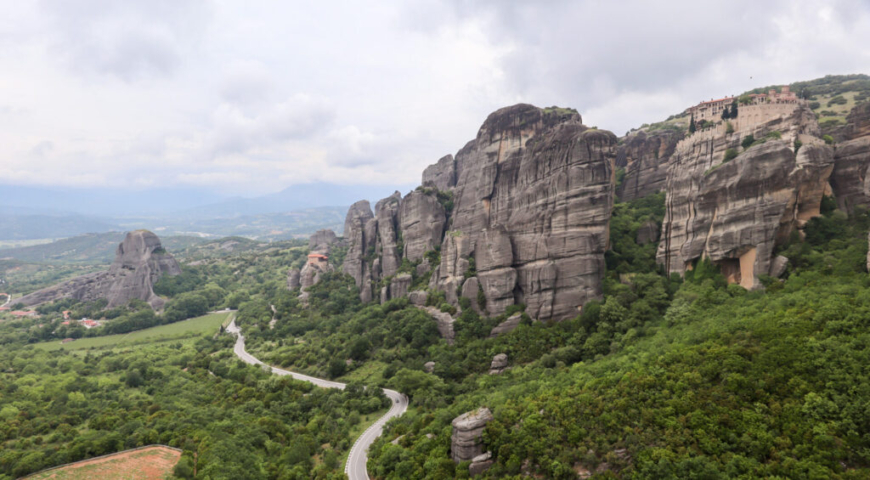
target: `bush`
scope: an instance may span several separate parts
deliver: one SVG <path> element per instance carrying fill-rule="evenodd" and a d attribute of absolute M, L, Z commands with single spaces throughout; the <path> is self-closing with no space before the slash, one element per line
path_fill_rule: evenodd
<path fill-rule="evenodd" d="M 809 103 L 809 107 L 813 110 L 819 109 L 821 105 L 820 102 L 814 101 Z"/>
<path fill-rule="evenodd" d="M 734 128 L 732 123 L 730 122 L 726 122 L 726 134 L 730 134 L 734 133 Z"/>
<path fill-rule="evenodd" d="M 838 95 L 833 98 L 827 103 L 827 106 L 830 107 L 834 105 L 844 105 L 848 103 L 846 98 L 841 95 Z"/>
<path fill-rule="evenodd" d="M 834 140 L 832 136 L 828 135 L 824 135 L 822 138 L 825 142 L 826 144 L 830 145 L 834 144 Z"/>
<path fill-rule="evenodd" d="M 734 149 L 730 148 L 726 150 L 723 162 L 727 162 L 737 157 L 739 153 Z"/>
<path fill-rule="evenodd" d="M 753 135 L 750 134 L 743 138 L 741 145 L 744 149 L 744 150 L 749 148 L 755 143 L 755 139 Z"/>

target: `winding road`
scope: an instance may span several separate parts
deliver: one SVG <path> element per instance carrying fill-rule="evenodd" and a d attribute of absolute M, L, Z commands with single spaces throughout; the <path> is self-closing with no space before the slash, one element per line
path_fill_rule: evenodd
<path fill-rule="evenodd" d="M 391 419 L 403 415 L 408 407 L 408 398 L 403 394 L 393 390 L 383 389 L 384 394 L 392 400 L 392 405 L 388 412 L 373 424 L 356 440 L 351 449 L 345 467 L 345 472 L 350 480 L 368 480 L 367 465 L 367 452 L 372 443 L 382 434 L 384 425 Z M 266 365 L 258 359 L 245 351 L 245 339 L 234 319 L 227 328 L 227 332 L 236 335 L 237 339 L 234 348 L 234 352 L 243 362 L 254 365 Z M 305 381 L 323 388 L 331 388 L 344 389 L 346 384 L 309 376 L 269 366 L 272 372 L 278 375 L 289 375 L 295 379 Z"/>

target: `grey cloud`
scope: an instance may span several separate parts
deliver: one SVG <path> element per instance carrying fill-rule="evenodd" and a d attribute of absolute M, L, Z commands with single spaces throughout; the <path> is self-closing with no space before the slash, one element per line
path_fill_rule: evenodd
<path fill-rule="evenodd" d="M 162 76 L 174 72 L 184 61 L 210 17 L 210 3 L 191 0 L 153 0 L 146 2 L 118 2 L 110 0 L 95 0 L 71 2 L 63 0 L 43 0 L 40 5 L 52 24 L 54 35 L 53 50 L 65 58 L 71 68 L 114 76 L 128 82 L 151 76 Z"/>

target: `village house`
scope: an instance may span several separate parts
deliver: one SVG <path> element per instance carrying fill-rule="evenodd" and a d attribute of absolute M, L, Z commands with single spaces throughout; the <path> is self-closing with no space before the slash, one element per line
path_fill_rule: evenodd
<path fill-rule="evenodd" d="M 328 260 L 328 256 L 321 254 L 313 253 L 308 255 L 308 259 L 307 264 L 314 266 L 325 267 Z"/>
<path fill-rule="evenodd" d="M 694 118 L 697 123 L 703 120 L 710 121 L 715 121 L 721 118 L 722 112 L 731 105 L 738 98 L 734 96 L 730 96 L 715 100 L 705 101 L 687 109 L 687 113 Z M 774 104 L 797 103 L 798 99 L 797 95 L 790 91 L 790 86 L 782 86 L 779 93 L 774 89 L 770 89 L 768 93 L 764 94 L 752 94 L 748 95 L 751 99 L 750 104 L 756 105 L 763 104 Z"/>

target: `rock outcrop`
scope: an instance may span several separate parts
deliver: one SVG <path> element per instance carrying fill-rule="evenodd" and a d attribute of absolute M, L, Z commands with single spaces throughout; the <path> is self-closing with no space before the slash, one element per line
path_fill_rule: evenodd
<path fill-rule="evenodd" d="M 699 132 L 680 142 L 668 165 L 666 210 L 657 257 L 668 273 L 684 273 L 697 259 L 706 258 L 719 265 L 730 281 L 751 289 L 759 287 L 758 275 L 770 275 L 774 247 L 787 239 L 790 233 L 818 214 L 822 197 L 829 188 L 828 180 L 834 167 L 833 150 L 819 138 L 819 128 L 812 111 L 803 103 L 787 105 L 773 105 L 774 111 L 760 110 L 766 105 L 746 107 L 740 110 L 741 117 L 732 121 L 732 133 L 723 124 L 709 131 Z M 743 151 L 740 143 L 750 135 L 766 142 Z M 724 159 L 728 150 L 741 153 L 729 161 Z M 795 139 L 802 143 L 797 152 Z"/>
<path fill-rule="evenodd" d="M 173 257 L 163 248 L 159 239 L 154 233 L 144 230 L 138 230 L 128 233 L 117 249 L 115 259 L 108 270 L 78 277 L 66 282 L 32 293 L 17 300 L 25 305 L 30 306 L 66 298 L 71 298 L 82 301 L 91 301 L 99 299 L 107 299 L 109 308 L 125 305 L 131 300 L 136 299 L 143 300 L 156 310 L 162 308 L 166 301 L 154 294 L 153 285 L 164 275 L 177 275 L 181 273 L 181 269 Z"/>
<path fill-rule="evenodd" d="M 447 191 L 452 189 L 456 186 L 457 174 L 456 162 L 453 155 L 447 155 L 439 159 L 436 164 L 431 165 L 425 169 L 422 175 L 422 186 L 434 188 L 443 191 Z"/>
<path fill-rule="evenodd" d="M 482 434 L 485 427 L 494 418 L 490 410 L 484 406 L 479 409 L 465 413 L 455 418 L 452 422 L 451 455 L 454 462 L 459 463 L 465 461 L 470 461 L 484 453 L 482 438 Z"/>
<path fill-rule="evenodd" d="M 494 356 L 492 360 L 489 372 L 490 375 L 499 374 L 503 372 L 507 369 L 508 365 L 508 358 L 507 354 L 502 353 Z"/>
<path fill-rule="evenodd" d="M 841 130 L 838 135 L 840 142 L 836 145 L 835 156 L 835 167 L 830 180 L 831 186 L 839 208 L 847 212 L 852 212 L 856 206 L 870 207 L 870 176 L 868 170 L 870 166 L 870 102 L 856 106 L 847 117 L 847 124 Z"/>
<path fill-rule="evenodd" d="M 613 167 L 616 139 L 612 133 L 583 126 L 579 113 L 565 109 L 542 109 L 523 104 L 499 110 L 488 117 L 474 139 L 455 155 L 457 176 L 451 226 L 442 243 L 440 265 L 433 274 L 434 284 L 443 290 L 451 302 L 456 302 L 456 287 L 462 283 L 473 257 L 478 279 L 486 297 L 487 314 L 500 314 L 510 304 L 525 303 L 529 314 L 537 319 L 562 319 L 574 316 L 586 301 L 600 298 L 613 190 Z"/>
<path fill-rule="evenodd" d="M 637 244 L 642 245 L 655 242 L 658 240 L 659 231 L 658 226 L 655 221 L 648 220 L 639 227 L 637 232 L 636 241 Z"/>
<path fill-rule="evenodd" d="M 487 470 L 493 465 L 492 454 L 491 452 L 487 452 L 473 458 L 470 466 L 469 464 L 469 473 L 471 477 L 476 476 L 481 474 Z"/>
<path fill-rule="evenodd" d="M 406 294 L 393 291 L 393 278 L 404 260 L 413 264 L 416 279 L 431 273 L 429 287 L 444 291 L 447 301 L 457 306 L 460 295 L 467 296 L 478 309 L 477 291 L 484 291 L 486 315 L 498 315 L 511 305 L 524 302 L 530 315 L 541 320 L 571 318 L 586 301 L 600 298 L 614 181 L 613 161 L 616 155 L 616 138 L 612 133 L 585 127 L 576 111 L 556 108 L 544 109 L 521 104 L 491 113 L 476 136 L 454 156 L 445 156 L 423 173 L 423 186 L 403 197 L 397 193 L 377 203 L 374 215 L 367 200 L 352 205 L 345 221 L 345 241 L 349 248 L 342 270 L 353 277 L 363 301 L 370 301 L 376 292 L 382 300 Z M 441 263 L 429 265 L 426 253 L 440 249 Z M 377 283 L 388 288 L 373 292 Z"/>
<path fill-rule="evenodd" d="M 338 243 L 338 238 L 334 232 L 330 229 L 321 229 L 314 233 L 309 239 L 309 251 L 312 253 L 328 254 L 332 245 Z"/>
<path fill-rule="evenodd" d="M 661 129 L 648 132 L 642 130 L 630 134 L 622 140 L 617 149 L 616 166 L 625 169 L 625 175 L 619 188 L 617 194 L 622 201 L 629 201 L 639 198 L 664 190 L 666 183 L 668 169 L 667 164 L 676 149 L 676 145 L 685 136 L 680 130 Z"/>
<path fill-rule="evenodd" d="M 301 284 L 301 277 L 300 270 L 295 268 L 291 268 L 288 272 L 287 283 L 289 290 L 296 290 L 300 288 Z"/>
<path fill-rule="evenodd" d="M 518 327 L 522 319 L 522 314 L 518 313 L 511 316 L 507 319 L 499 324 L 491 330 L 489 338 L 494 338 L 508 333 L 512 331 Z"/>

